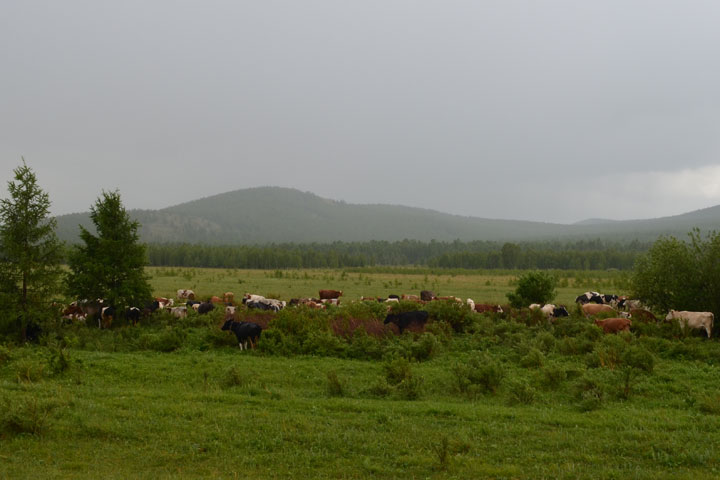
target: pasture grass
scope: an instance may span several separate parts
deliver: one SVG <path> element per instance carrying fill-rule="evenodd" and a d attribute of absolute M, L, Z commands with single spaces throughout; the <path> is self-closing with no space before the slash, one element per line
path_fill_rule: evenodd
<path fill-rule="evenodd" d="M 240 318 L 257 321 L 266 327 L 257 350 L 240 352 L 232 335 L 219 330 L 222 311 L 176 319 L 165 313 L 143 320 L 137 328 L 118 324 L 108 331 L 81 325 L 59 327 L 35 346 L 0 345 L 0 478 L 359 478 L 678 479 L 720 478 L 720 374 L 720 343 L 697 334 L 682 332 L 675 326 L 638 325 L 629 335 L 609 336 L 578 314 L 551 324 L 533 313 L 471 314 L 450 303 L 429 306 L 431 320 L 424 331 L 409 331 L 398 337 L 381 324 L 386 306 L 360 303 L 322 312 L 301 309 L 259 314 L 241 309 Z M 192 288 L 201 296 L 234 291 L 237 297 L 246 291 L 280 297 L 311 296 L 319 288 L 341 288 L 347 301 L 358 296 L 413 292 L 437 284 L 436 293 L 475 298 L 477 302 L 504 303 L 485 287 L 497 288 L 498 295 L 513 288 L 513 275 L 438 275 L 410 269 L 407 273 L 320 271 L 283 272 L 168 269 L 151 273 L 156 294 L 170 296 L 179 288 Z M 560 293 L 570 300 L 587 289 L 611 291 L 597 286 L 575 288 L 575 279 L 568 277 Z M 616 273 L 600 272 L 598 276 L 615 286 Z"/>

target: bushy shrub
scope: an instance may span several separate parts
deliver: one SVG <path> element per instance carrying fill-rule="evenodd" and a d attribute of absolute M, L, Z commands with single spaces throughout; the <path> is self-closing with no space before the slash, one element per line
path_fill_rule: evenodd
<path fill-rule="evenodd" d="M 588 411 L 595 410 L 601 407 L 606 397 L 606 393 L 608 389 L 608 381 L 603 371 L 587 371 L 574 385 L 576 398 L 580 401 L 579 406 L 581 411 Z"/>
<path fill-rule="evenodd" d="M 433 301 L 426 304 L 423 309 L 427 311 L 432 320 L 450 325 L 455 332 L 464 332 L 470 328 L 474 321 L 474 313 L 464 304 L 451 300 Z"/>
<path fill-rule="evenodd" d="M 525 382 L 519 381 L 515 381 L 510 384 L 508 390 L 508 401 L 511 405 L 520 404 L 532 404 L 536 398 L 536 390 Z"/>
<path fill-rule="evenodd" d="M 382 358 L 384 350 L 383 344 L 379 341 L 369 335 L 365 331 L 357 329 L 354 333 L 348 346 L 346 352 L 347 356 L 351 358 L 360 359 L 378 360 Z"/>
<path fill-rule="evenodd" d="M 539 271 L 533 271 L 522 275 L 518 278 L 515 292 L 508 293 L 507 297 L 510 301 L 511 305 L 516 308 L 522 308 L 534 303 L 543 304 L 550 303 L 557 293 L 555 289 L 557 282 L 557 278 L 547 272 Z"/>
<path fill-rule="evenodd" d="M 34 383 L 40 381 L 45 377 L 47 369 L 47 364 L 38 359 L 25 357 L 15 362 L 15 366 L 16 378 L 18 382 L 25 382 Z"/>
<path fill-rule="evenodd" d="M 545 360 L 545 356 L 543 354 L 539 349 L 535 348 L 531 348 L 529 352 L 520 360 L 520 366 L 527 368 L 537 368 L 542 366 Z"/>
<path fill-rule="evenodd" d="M 187 331 L 180 328 L 165 327 L 167 328 L 157 333 L 149 333 L 141 335 L 139 339 L 139 344 L 140 348 L 162 352 L 172 352 L 182 347 L 187 337 Z"/>
<path fill-rule="evenodd" d="M 418 361 L 425 361 L 430 359 L 436 355 L 440 347 L 440 343 L 432 333 L 425 332 L 414 342 L 412 343 L 410 351 L 411 358 Z"/>
<path fill-rule="evenodd" d="M 383 370 L 385 374 L 385 378 L 389 385 L 393 386 L 397 385 L 406 379 L 412 377 L 412 373 L 409 360 L 406 358 L 400 357 L 396 357 L 390 359 L 383 364 Z"/>
<path fill-rule="evenodd" d="M 34 397 L 29 397 L 21 401 L 17 399 L 13 401 L 6 399 L 0 406 L 0 432 L 11 435 L 24 434 L 28 434 L 39 435 L 45 431 L 48 423 L 48 419 L 53 408 L 51 404 L 41 401 Z"/>
<path fill-rule="evenodd" d="M 551 363 L 544 366 L 541 371 L 541 384 L 546 388 L 553 390 L 558 388 L 567 378 L 567 372 L 562 366 L 556 363 Z"/>
<path fill-rule="evenodd" d="M 465 362 L 457 362 L 452 368 L 452 372 L 456 383 L 456 387 L 459 392 L 472 394 L 482 392 L 488 392 L 495 393 L 505 376 L 505 372 L 501 365 L 485 352 L 473 352 Z"/>
<path fill-rule="evenodd" d="M 343 357 L 347 349 L 347 343 L 329 331 L 325 330 L 314 330 L 309 332 L 303 345 L 303 353 L 311 355 L 326 356 Z"/>
<path fill-rule="evenodd" d="M 226 370 L 221 383 L 223 387 L 229 388 L 232 387 L 239 386 L 243 387 L 248 385 L 251 381 L 253 373 L 233 365 Z"/>
<path fill-rule="evenodd" d="M 423 378 L 412 374 L 410 377 L 406 378 L 396 386 L 396 390 L 400 398 L 404 400 L 415 400 L 420 398 L 422 392 Z"/>
<path fill-rule="evenodd" d="M 554 349 L 556 342 L 555 338 L 550 332 L 544 331 L 537 334 L 533 342 L 537 349 L 546 354 L 551 352 Z"/>

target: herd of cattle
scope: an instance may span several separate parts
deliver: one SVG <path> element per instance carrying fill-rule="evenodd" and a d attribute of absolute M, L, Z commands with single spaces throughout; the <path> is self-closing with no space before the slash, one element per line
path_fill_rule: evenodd
<path fill-rule="evenodd" d="M 146 303 L 145 308 L 131 307 L 122 310 L 122 316 L 135 326 L 141 318 L 149 316 L 158 311 L 166 311 L 179 318 L 186 317 L 189 309 L 193 309 L 199 314 L 205 314 L 217 308 L 224 308 L 225 319 L 221 328 L 235 334 L 241 349 L 253 348 L 261 334 L 262 329 L 257 323 L 237 321 L 235 298 L 233 292 L 226 292 L 221 296 L 213 296 L 205 301 L 196 301 L 193 290 L 181 289 L 177 291 L 177 299 L 158 297 Z M 586 292 L 576 297 L 576 302 L 588 318 L 602 314 L 610 318 L 594 319 L 595 323 L 606 333 L 629 331 L 633 319 L 645 322 L 658 321 L 654 314 L 643 307 L 640 301 L 621 296 L 601 294 L 597 292 Z M 288 306 L 301 306 L 322 309 L 330 305 L 338 306 L 343 292 L 336 290 L 320 290 L 317 298 L 295 298 L 288 302 L 248 293 L 242 297 L 241 302 L 246 308 L 278 312 Z M 102 299 L 74 302 L 61 311 L 65 320 L 83 322 L 96 320 L 99 328 L 109 328 L 118 312 L 114 306 L 105 304 Z M 370 297 L 361 297 L 361 301 L 383 302 L 389 304 L 403 301 L 423 303 L 440 300 L 451 301 L 466 305 L 471 310 L 478 313 L 504 313 L 501 305 L 476 303 L 471 299 L 463 300 L 455 296 L 437 297 L 432 291 L 422 290 L 419 295 L 390 295 L 386 298 Z M 710 339 L 715 317 L 711 312 L 671 311 L 665 316 L 667 321 L 677 320 L 681 328 L 703 329 Z M 384 324 L 395 324 L 400 334 L 411 325 L 423 327 L 428 319 L 428 312 L 421 309 L 391 314 L 392 305 L 388 305 Z M 570 316 L 564 305 L 545 304 L 531 304 L 528 309 L 538 311 L 551 320 L 559 317 Z"/>

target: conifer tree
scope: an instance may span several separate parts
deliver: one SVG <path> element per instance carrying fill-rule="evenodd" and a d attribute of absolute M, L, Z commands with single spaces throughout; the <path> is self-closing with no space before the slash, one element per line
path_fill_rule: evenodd
<path fill-rule="evenodd" d="M 8 182 L 9 198 L 0 200 L 0 303 L 2 310 L 0 317 L 0 328 L 23 341 L 28 340 L 28 326 L 39 327 L 55 313 L 52 307 L 52 296 L 56 294 L 61 274 L 60 263 L 62 259 L 63 248 L 55 233 L 56 219 L 48 217 L 51 203 L 48 194 L 39 187 L 35 173 L 26 164 L 23 157 L 23 165 L 14 170 L 14 180 Z"/>
<path fill-rule="evenodd" d="M 151 297 L 151 289 L 144 268 L 146 264 L 146 246 L 139 242 L 139 222 L 131 220 L 123 205 L 118 191 L 104 192 L 91 208 L 90 216 L 96 228 L 97 236 L 80 226 L 80 238 L 82 243 L 74 247 L 70 254 L 68 263 L 71 271 L 68 277 L 68 293 L 75 298 L 88 299 L 103 299 L 105 303 L 117 307 L 140 306 Z"/>

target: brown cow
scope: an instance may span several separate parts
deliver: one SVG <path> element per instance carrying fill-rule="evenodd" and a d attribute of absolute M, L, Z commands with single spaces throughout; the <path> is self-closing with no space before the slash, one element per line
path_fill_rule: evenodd
<path fill-rule="evenodd" d="M 597 326 L 603 329 L 604 333 L 608 334 L 611 333 L 617 333 L 621 331 L 629 332 L 632 322 L 630 319 L 622 318 L 608 318 L 603 320 L 597 319 L 594 321 Z"/>
<path fill-rule="evenodd" d="M 416 295 L 406 294 L 402 294 L 401 297 L 401 299 L 405 300 L 416 301 L 420 301 L 420 297 Z"/>
<path fill-rule="evenodd" d="M 645 323 L 652 321 L 657 322 L 656 316 L 651 312 L 647 310 L 643 309 L 634 309 L 636 308 L 630 310 L 630 314 L 631 318 L 636 319 Z"/>
<path fill-rule="evenodd" d="M 421 300 L 426 301 L 431 301 L 434 299 L 435 295 L 432 291 L 423 290 L 420 292 L 420 296 Z"/>
<path fill-rule="evenodd" d="M 232 304 L 234 301 L 234 293 L 230 292 L 225 292 L 223 296 L 223 299 L 226 304 L 228 303 Z"/>
<path fill-rule="evenodd" d="M 329 290 L 320 290 L 319 293 L 319 297 L 321 300 L 328 299 L 336 299 L 342 296 L 343 291 Z"/>
<path fill-rule="evenodd" d="M 216 296 L 212 296 L 210 300 L 211 303 L 222 303 L 223 301 L 220 297 Z"/>
<path fill-rule="evenodd" d="M 600 304 L 589 303 L 582 306 L 583 313 L 587 316 L 591 316 L 599 314 L 608 312 L 615 313 L 615 311 L 612 307 L 608 305 Z"/>
<path fill-rule="evenodd" d="M 500 305 L 480 304 L 475 304 L 475 311 L 479 313 L 490 312 L 499 313 L 503 313 L 503 309 Z"/>

